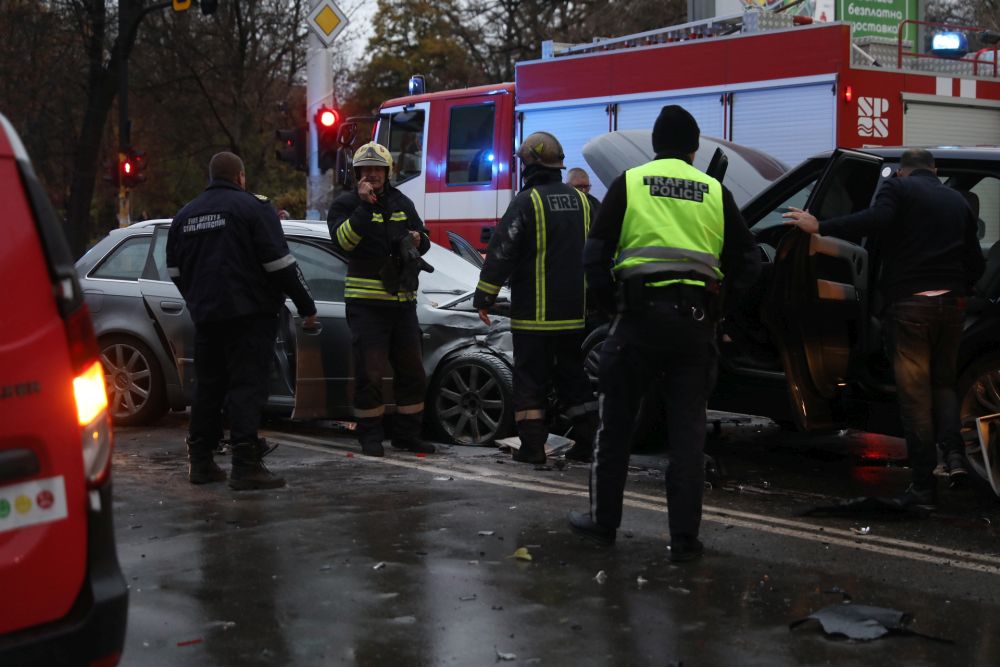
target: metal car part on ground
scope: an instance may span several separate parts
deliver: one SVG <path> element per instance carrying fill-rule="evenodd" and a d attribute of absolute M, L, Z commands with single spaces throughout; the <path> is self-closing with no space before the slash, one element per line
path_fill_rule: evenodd
<path fill-rule="evenodd" d="M 101 346 L 113 420 L 122 425 L 152 424 L 169 408 L 182 409 L 191 403 L 195 381 L 193 361 L 194 328 L 181 295 L 166 274 L 164 247 L 169 220 L 153 220 L 110 232 L 76 263 Z M 483 444 L 508 434 L 513 426 L 510 367 L 513 359 L 508 320 L 500 316 L 490 328 L 481 322 L 470 303 L 478 278 L 478 269 L 457 255 L 433 243 L 425 259 L 436 268 L 433 273 L 422 273 L 416 308 L 424 340 L 423 359 L 432 392 L 427 400 L 427 427 L 432 435 L 453 443 Z M 286 238 L 316 300 L 322 329 L 315 335 L 304 334 L 289 308 L 284 312 L 276 343 L 267 408 L 300 419 L 353 420 L 353 387 L 351 341 L 343 302 L 346 261 L 331 242 L 325 222 L 283 221 Z M 391 379 L 384 380 L 387 405 L 391 406 Z"/>

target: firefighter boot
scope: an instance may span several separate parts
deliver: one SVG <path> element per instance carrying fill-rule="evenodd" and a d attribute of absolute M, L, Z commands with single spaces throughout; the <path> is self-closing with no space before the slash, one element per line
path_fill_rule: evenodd
<path fill-rule="evenodd" d="M 202 440 L 192 440 L 186 439 L 189 467 L 188 477 L 190 483 L 197 485 L 226 480 L 226 474 L 214 461 L 213 456 L 215 447 L 210 443 L 206 443 Z"/>
<path fill-rule="evenodd" d="M 374 417 L 359 418 L 357 421 L 356 434 L 364 455 L 376 457 L 380 457 L 384 456 L 384 450 L 382 442 L 384 438 L 384 433 L 382 416 Z"/>
<path fill-rule="evenodd" d="M 570 450 L 566 452 L 565 458 L 571 460 L 582 462 L 588 462 L 592 461 L 595 437 L 598 426 L 598 418 L 596 413 L 588 413 L 574 421 L 573 430 L 574 444 Z"/>
<path fill-rule="evenodd" d="M 527 419 L 517 423 L 518 434 L 521 442 L 520 447 L 513 455 L 513 459 L 518 462 L 537 464 L 544 464 L 546 460 L 545 445 L 548 434 L 548 429 L 545 420 L 539 419 Z"/>
<path fill-rule="evenodd" d="M 420 438 L 423 419 L 423 412 L 411 414 L 394 414 L 391 423 L 392 437 L 391 442 L 392 448 L 419 453 L 433 453 L 437 450 L 434 445 Z"/>
<path fill-rule="evenodd" d="M 286 483 L 284 479 L 273 474 L 264 465 L 261 458 L 261 448 L 259 442 L 240 442 L 233 445 L 232 469 L 229 482 L 230 489 L 239 490 L 270 489 L 283 487 Z"/>

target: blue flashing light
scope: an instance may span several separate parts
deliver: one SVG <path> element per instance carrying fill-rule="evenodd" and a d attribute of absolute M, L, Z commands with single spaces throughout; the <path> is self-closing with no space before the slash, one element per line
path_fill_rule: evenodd
<path fill-rule="evenodd" d="M 487 161 L 492 163 L 495 159 L 495 155 L 493 153 L 489 153 L 486 157 Z"/>
<path fill-rule="evenodd" d="M 425 93 L 425 78 L 421 75 L 414 75 L 410 77 L 408 84 L 408 95 L 417 95 Z"/>
<path fill-rule="evenodd" d="M 931 52 L 939 57 L 957 59 L 964 57 L 968 52 L 968 43 L 967 38 L 962 32 L 941 32 L 933 35 L 931 45 Z"/>

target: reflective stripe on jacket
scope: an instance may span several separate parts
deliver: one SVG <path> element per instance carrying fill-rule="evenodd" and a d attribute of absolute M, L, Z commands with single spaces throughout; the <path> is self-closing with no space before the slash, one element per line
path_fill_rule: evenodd
<path fill-rule="evenodd" d="M 720 265 L 724 234 L 724 220 L 722 186 L 718 181 L 679 159 L 664 159 L 652 161 L 625 172 L 627 202 L 614 269 L 618 281 L 635 276 L 658 274 L 665 272 L 694 273 L 703 275 L 708 279 L 720 281 L 723 276 Z M 704 285 L 704 281 L 688 278 L 657 280 L 651 285 L 660 286 L 679 283 Z"/>
<path fill-rule="evenodd" d="M 511 203 L 491 238 L 474 299 L 475 308 L 487 308 L 493 305 L 502 285 L 509 280 L 511 292 L 511 326 L 513 330 L 537 333 L 557 333 L 583 329 L 585 313 L 585 282 L 583 274 L 582 252 L 590 226 L 590 205 L 583 193 L 561 182 L 559 172 L 536 173 Z"/>

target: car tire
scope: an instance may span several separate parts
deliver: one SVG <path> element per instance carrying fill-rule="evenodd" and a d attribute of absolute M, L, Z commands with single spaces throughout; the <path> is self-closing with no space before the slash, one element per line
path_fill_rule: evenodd
<path fill-rule="evenodd" d="M 666 443 L 666 408 L 662 395 L 653 389 L 640 401 L 637 411 L 635 423 L 629 450 L 634 453 L 652 453 L 662 450 Z M 598 373 L 600 365 L 601 350 L 609 332 L 610 325 L 604 324 L 594 329 L 586 338 L 583 344 L 584 364 L 594 395 L 598 396 Z"/>
<path fill-rule="evenodd" d="M 504 361 L 489 352 L 462 352 L 443 362 L 436 373 L 430 387 L 429 415 L 430 425 L 436 437 L 447 443 L 470 445 L 485 445 L 513 433 L 513 391 L 512 370 Z"/>
<path fill-rule="evenodd" d="M 100 339 L 101 360 L 104 367 L 109 399 L 109 411 L 113 423 L 118 426 L 135 426 L 152 424 L 165 414 L 167 406 L 163 376 L 154 354 L 147 345 L 132 337 L 121 335 L 113 335 Z"/>
<path fill-rule="evenodd" d="M 988 475 L 982 456 L 975 419 L 982 416 L 1000 413 L 1000 353 L 993 352 L 976 359 L 960 376 L 957 387 L 963 434 L 968 462 L 974 473 L 982 480 L 988 480 Z"/>

